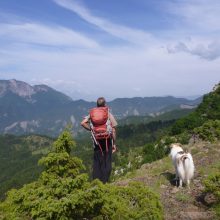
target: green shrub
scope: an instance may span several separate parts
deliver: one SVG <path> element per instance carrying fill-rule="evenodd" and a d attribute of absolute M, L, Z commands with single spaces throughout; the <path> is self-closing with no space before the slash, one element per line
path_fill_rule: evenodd
<path fill-rule="evenodd" d="M 210 175 L 204 182 L 205 186 L 205 190 L 208 192 L 210 192 L 214 194 L 220 203 L 220 170 L 218 173 Z"/>
<path fill-rule="evenodd" d="M 206 122 L 201 126 L 199 127 L 194 129 L 193 132 L 199 136 L 199 138 L 200 138 L 207 141 L 213 142 L 220 139 L 220 120 L 210 120 Z"/>
<path fill-rule="evenodd" d="M 176 136 L 176 139 L 178 143 L 184 144 L 188 144 L 191 136 L 189 133 L 189 132 L 186 131 Z"/>
<path fill-rule="evenodd" d="M 216 173 L 208 176 L 208 177 L 205 181 L 204 179 L 205 191 L 211 193 L 215 196 L 216 200 L 215 204 L 213 204 L 213 207 L 216 212 L 216 213 L 220 218 L 220 171 Z"/>

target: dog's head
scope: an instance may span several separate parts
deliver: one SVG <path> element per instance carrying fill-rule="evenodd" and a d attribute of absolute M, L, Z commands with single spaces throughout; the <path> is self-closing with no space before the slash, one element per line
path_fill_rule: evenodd
<path fill-rule="evenodd" d="M 170 156 L 172 157 L 177 153 L 183 151 L 182 147 L 180 146 L 183 146 L 179 143 L 172 143 L 170 146 Z"/>
<path fill-rule="evenodd" d="M 176 147 L 180 147 L 183 146 L 179 143 L 172 143 L 170 146 L 170 148 Z"/>
<path fill-rule="evenodd" d="M 179 143 L 172 143 L 170 146 L 170 150 L 175 149 L 181 149 L 182 151 L 182 147 L 180 146 L 183 146 Z"/>

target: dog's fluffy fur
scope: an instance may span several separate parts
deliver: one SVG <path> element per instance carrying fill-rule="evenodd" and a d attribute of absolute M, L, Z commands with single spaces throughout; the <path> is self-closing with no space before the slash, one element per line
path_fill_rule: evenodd
<path fill-rule="evenodd" d="M 190 180 L 193 178 L 194 174 L 194 166 L 193 159 L 191 154 L 183 151 L 179 144 L 172 144 L 171 146 L 171 150 L 170 155 L 172 159 L 176 174 L 176 180 L 179 179 L 179 186 L 182 187 L 182 184 L 185 183 L 189 188 Z"/>

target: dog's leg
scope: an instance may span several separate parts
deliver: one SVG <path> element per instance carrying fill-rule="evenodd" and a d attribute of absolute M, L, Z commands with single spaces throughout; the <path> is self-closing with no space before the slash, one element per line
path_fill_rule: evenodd
<path fill-rule="evenodd" d="M 178 180 L 179 176 L 177 171 L 177 167 L 175 165 L 175 180 Z"/>
<path fill-rule="evenodd" d="M 179 175 L 178 176 L 177 166 L 175 164 L 175 177 L 174 182 L 175 180 L 175 186 L 178 187 Z"/>
<path fill-rule="evenodd" d="M 175 178 L 175 186 L 178 187 L 178 178 Z"/>
<path fill-rule="evenodd" d="M 183 182 L 181 178 L 179 180 L 179 187 L 182 188 L 182 184 Z"/>
<path fill-rule="evenodd" d="M 187 186 L 189 190 L 190 188 L 190 180 L 187 180 Z"/>

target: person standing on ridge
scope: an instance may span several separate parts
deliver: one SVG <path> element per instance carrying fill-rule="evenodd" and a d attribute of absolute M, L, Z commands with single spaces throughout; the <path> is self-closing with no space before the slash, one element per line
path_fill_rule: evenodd
<path fill-rule="evenodd" d="M 90 109 L 90 114 L 82 120 L 81 125 L 87 130 L 91 131 L 91 135 L 93 140 L 94 149 L 93 170 L 93 179 L 99 179 L 104 183 L 108 182 L 111 173 L 112 167 L 112 155 L 116 150 L 116 129 L 117 123 L 113 115 L 109 112 L 109 108 L 106 106 L 106 102 L 104 97 L 97 98 L 97 107 Z"/>

